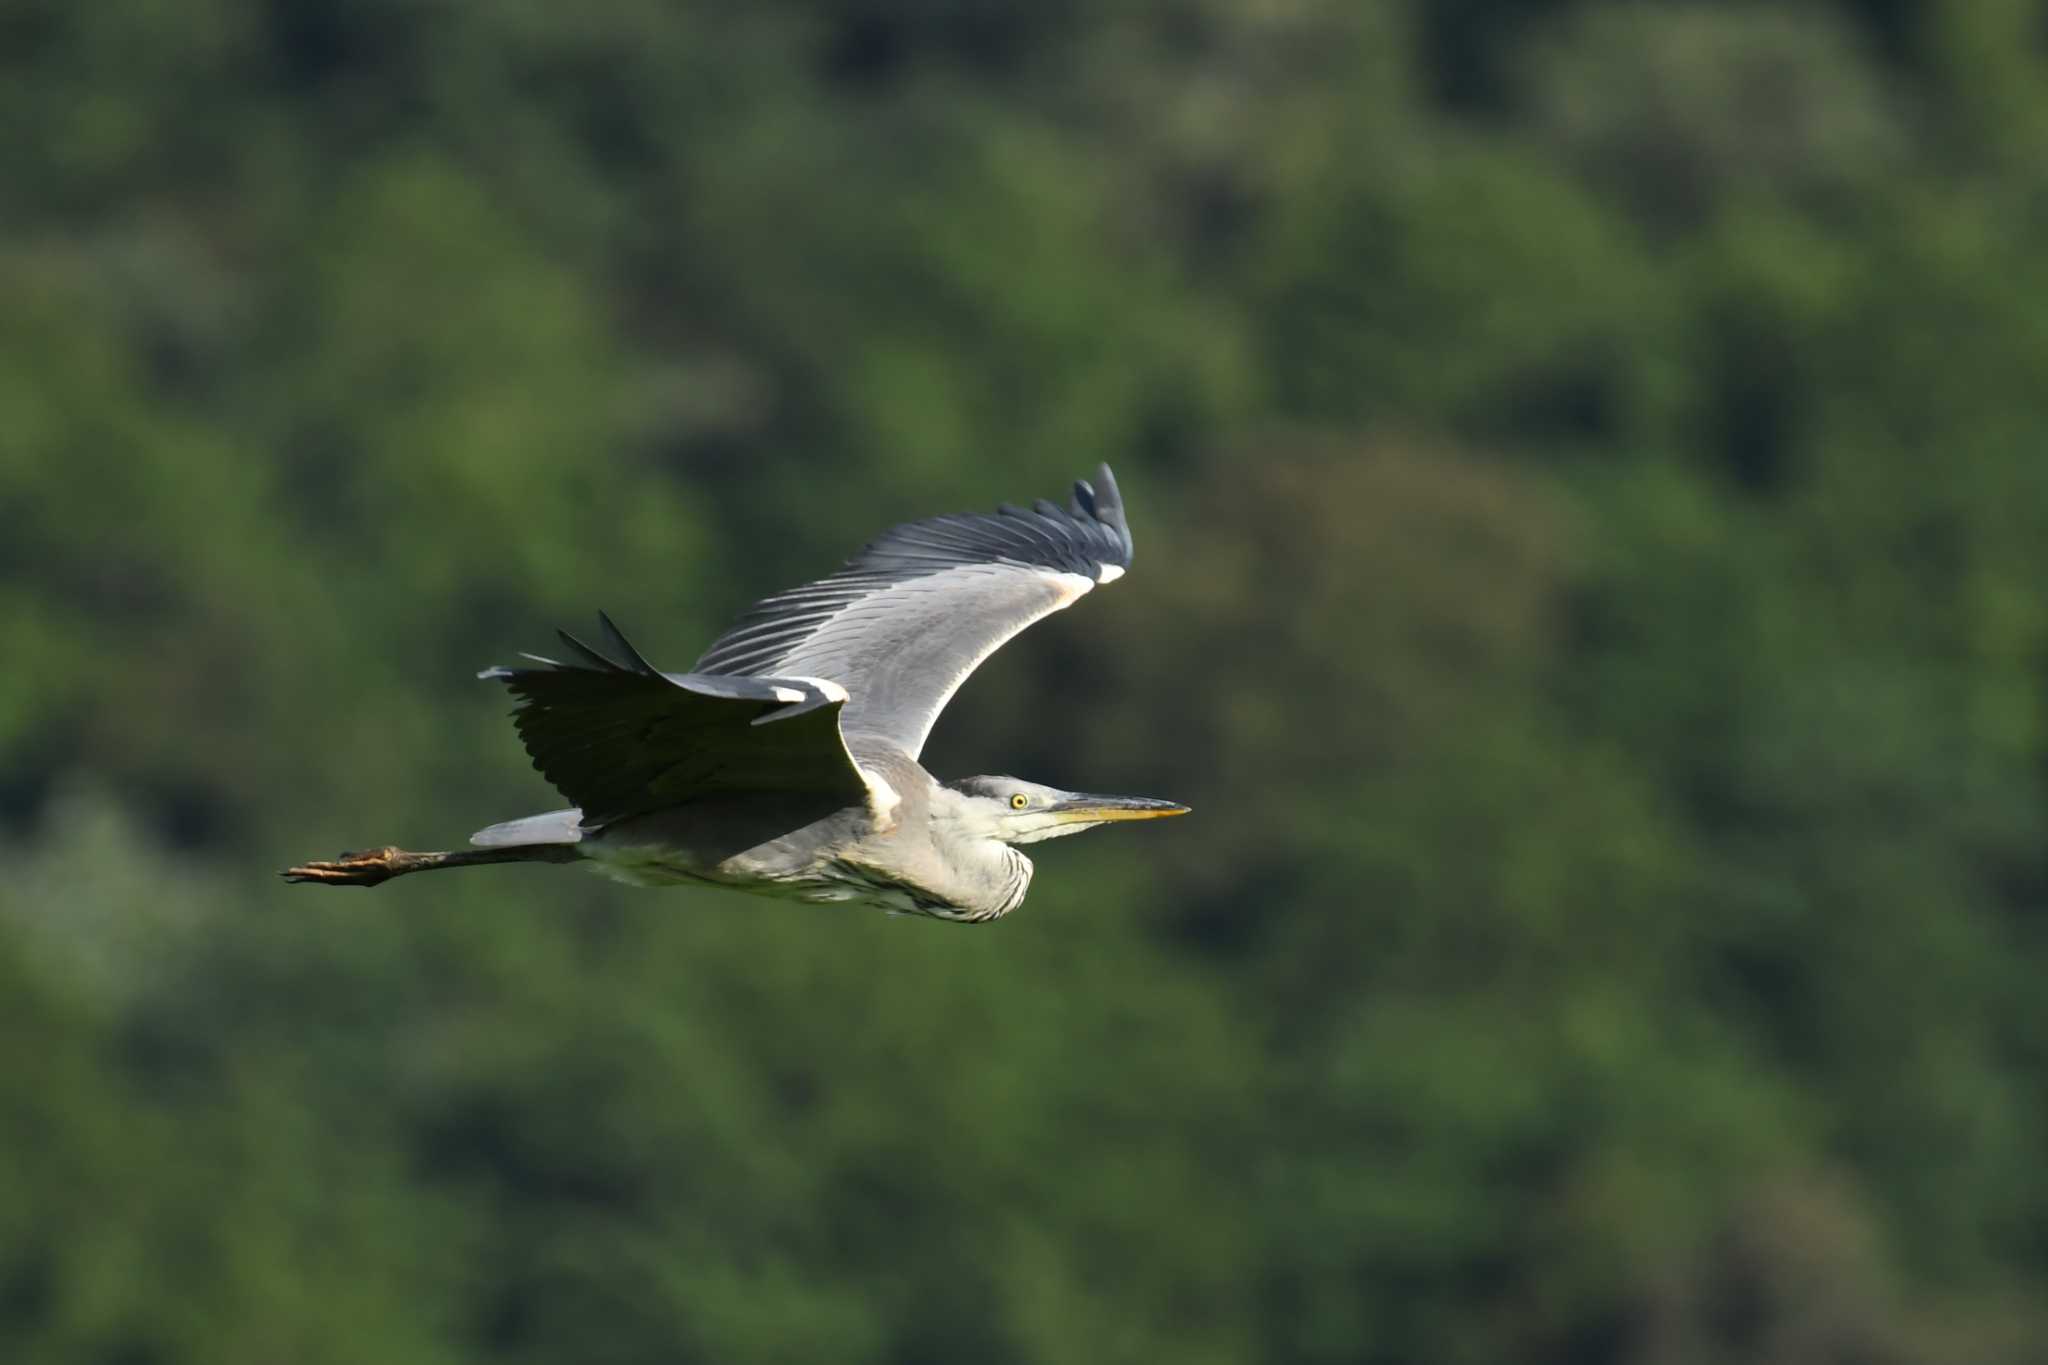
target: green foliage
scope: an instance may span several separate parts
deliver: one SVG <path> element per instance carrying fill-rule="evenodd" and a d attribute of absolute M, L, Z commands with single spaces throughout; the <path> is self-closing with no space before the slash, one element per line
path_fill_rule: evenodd
<path fill-rule="evenodd" d="M 0 4 L 0 640 L 0 1359 L 40 1362 L 535 1361 L 2015 1362 L 2039 1358 L 2048 1151 L 2048 863 L 2048 388 L 2048 75 L 2039 4 L 1315 4 L 488 4 Z M 656 896 L 540 868 L 411 879 L 368 896 L 285 890 L 273 867 L 384 839 L 428 848 L 549 802 L 476 670 L 609 608 L 662 660 L 683 663 L 748 600 L 821 570 L 892 518 L 1053 492 L 1104 457 L 1125 482 L 1140 549 L 1130 580 L 1009 648 L 950 710 L 926 758 L 942 774 L 991 770 L 1186 799 L 1190 821 L 1046 848 L 1027 910 L 978 932 L 686 891 Z"/>

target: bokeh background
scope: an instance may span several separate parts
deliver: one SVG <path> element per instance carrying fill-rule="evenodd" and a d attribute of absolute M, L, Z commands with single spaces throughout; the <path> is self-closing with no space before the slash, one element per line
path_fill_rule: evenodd
<path fill-rule="evenodd" d="M 762 1361 L 2020 1365 L 2048 1354 L 2048 7 L 2034 0 L 1629 4 L 1568 0 L 760 0 L 743 6 L 627 0 L 4 0 L 0 35 L 0 1359 L 102 1365 Z M 280 885 L 278 866 L 379 841 L 434 848 L 551 802 L 478 670 L 607 609 L 675 668 L 753 597 L 821 572 L 892 520 L 1053 493 L 1106 457 L 1120 472 L 1140 548 L 1130 578 L 1001 654 L 940 724 L 931 766 L 1185 799 L 1192 819 L 1047 846 L 1025 911 L 979 930 L 694 892 L 630 893 L 569 869 L 489 869 L 348 894 Z"/>

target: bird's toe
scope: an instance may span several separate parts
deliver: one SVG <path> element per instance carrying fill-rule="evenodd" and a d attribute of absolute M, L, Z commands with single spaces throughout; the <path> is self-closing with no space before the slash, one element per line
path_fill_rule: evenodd
<path fill-rule="evenodd" d="M 289 882 L 340 885 L 376 885 L 392 875 L 391 857 L 397 850 L 388 847 L 364 852 L 345 851 L 337 860 L 311 862 L 286 869 L 280 875 Z"/>

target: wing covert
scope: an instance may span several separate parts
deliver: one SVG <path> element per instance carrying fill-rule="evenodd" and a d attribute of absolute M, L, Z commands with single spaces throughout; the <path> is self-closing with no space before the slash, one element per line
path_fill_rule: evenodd
<path fill-rule="evenodd" d="M 848 735 L 882 738 L 915 759 L 940 711 L 973 669 L 1018 632 L 1129 569 L 1134 549 L 1114 476 L 1105 463 L 1093 483 L 1077 480 L 1068 508 L 1041 500 L 1029 509 L 1005 505 L 992 514 L 946 515 L 900 525 L 880 535 L 831 576 L 764 599 L 710 646 L 694 667 L 697 675 L 797 678 L 834 682 L 849 694 L 840 723 Z"/>

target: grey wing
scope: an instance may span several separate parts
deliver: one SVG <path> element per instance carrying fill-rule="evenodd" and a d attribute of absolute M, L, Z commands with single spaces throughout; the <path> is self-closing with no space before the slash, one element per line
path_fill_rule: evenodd
<path fill-rule="evenodd" d="M 519 701 L 514 721 L 537 770 L 582 811 L 584 827 L 599 826 L 717 794 L 783 792 L 836 796 L 852 806 L 868 798 L 868 787 L 848 752 L 837 723 L 845 694 L 812 681 L 662 673 L 652 667 L 605 616 L 600 618 L 610 646 L 623 662 L 604 656 L 565 632 L 560 636 L 577 661 L 565 663 L 529 656 L 537 667 L 491 668 L 479 676 L 504 681 Z"/>
<path fill-rule="evenodd" d="M 1006 505 L 993 514 L 944 516 L 898 526 L 878 537 L 834 575 L 760 601 L 694 665 L 700 675 L 792 678 L 836 683 L 850 695 L 840 722 L 848 735 L 883 739 L 915 759 L 941 710 L 968 675 L 996 649 L 1026 627 L 1129 569 L 1134 550 L 1114 477 L 1104 464 L 1094 485 L 1078 480 L 1068 509 L 1040 500 L 1029 510 Z"/>

